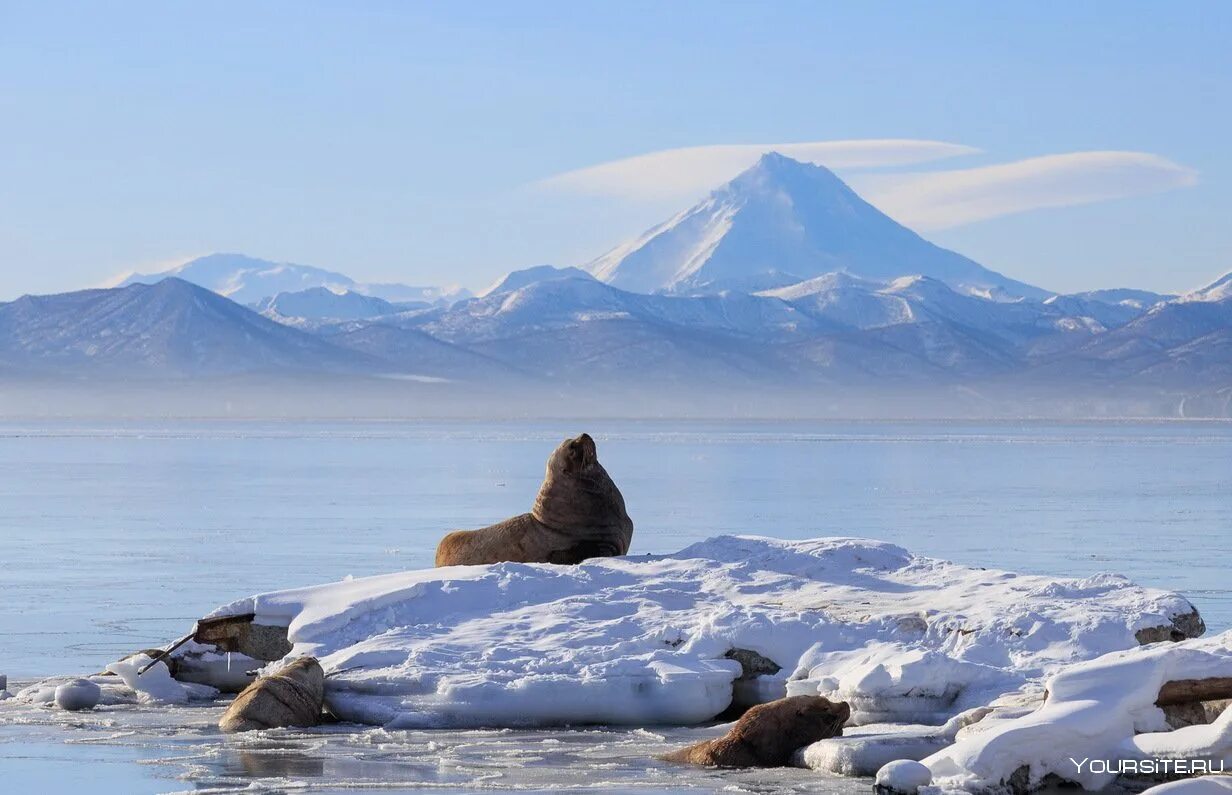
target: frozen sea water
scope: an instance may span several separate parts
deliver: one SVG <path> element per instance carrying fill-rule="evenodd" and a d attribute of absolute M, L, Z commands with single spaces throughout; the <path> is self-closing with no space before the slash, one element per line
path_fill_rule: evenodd
<path fill-rule="evenodd" d="M 480 526 L 528 509 L 548 454 L 558 440 L 586 429 L 598 438 L 601 459 L 622 488 L 637 527 L 632 552 L 667 552 L 716 534 L 745 532 L 779 536 L 858 535 L 893 541 L 921 554 L 1021 571 L 1082 576 L 1107 570 L 1188 595 L 1214 630 L 1232 627 L 1232 595 L 1223 576 L 1232 485 L 1232 425 L 1216 423 L 1036 424 L 590 422 L 580 423 L 6 423 L 0 427 L 0 670 L 15 680 L 97 670 L 118 656 L 180 635 L 208 609 L 248 593 L 430 565 L 435 542 L 447 528 Z M 43 791 L 156 792 L 254 786 L 273 791 L 309 785 L 314 793 L 390 783 L 390 789 L 596 787 L 602 791 L 737 787 L 749 791 L 867 791 L 867 783 L 827 781 L 796 771 L 751 774 L 683 772 L 647 759 L 704 729 L 663 732 L 399 733 L 382 743 L 380 734 L 341 727 L 272 738 L 252 770 L 253 748 L 212 733 L 210 710 L 117 711 L 69 719 L 49 712 L 33 724 L 14 725 L 0 713 L 0 749 L 6 776 L 39 783 Z M 562 744 L 554 752 L 524 751 L 554 740 Z M 608 767 L 586 767 L 593 753 Z"/>

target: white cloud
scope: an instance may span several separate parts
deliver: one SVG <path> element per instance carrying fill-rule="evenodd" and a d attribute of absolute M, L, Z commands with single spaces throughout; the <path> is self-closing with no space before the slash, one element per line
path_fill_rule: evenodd
<path fill-rule="evenodd" d="M 816 163 L 835 169 L 863 168 L 917 164 L 981 151 L 968 146 L 936 141 L 901 139 L 870 139 L 787 143 L 701 146 L 664 150 L 608 162 L 552 176 L 535 183 L 536 187 L 561 192 L 644 201 L 688 200 L 700 197 L 753 164 L 764 152 L 775 151 L 798 160 Z"/>
<path fill-rule="evenodd" d="M 1044 156 L 979 168 L 892 175 L 867 175 L 850 179 L 854 188 L 867 200 L 903 224 L 920 231 L 948 228 L 1035 209 L 1079 205 L 1162 192 L 1197 184 L 1197 172 L 1158 155 L 1126 151 L 1091 151 Z"/>

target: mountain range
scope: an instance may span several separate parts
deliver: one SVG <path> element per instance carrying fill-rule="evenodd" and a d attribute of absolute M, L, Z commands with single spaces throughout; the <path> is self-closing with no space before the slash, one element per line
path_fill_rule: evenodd
<path fill-rule="evenodd" d="M 866 395 L 936 396 L 941 409 L 1004 402 L 1008 413 L 1080 413 L 1111 399 L 1110 413 L 1232 413 L 1232 273 L 1199 291 L 1179 296 L 1118 288 L 1062 296 L 1007 277 L 926 241 L 881 213 L 823 168 L 770 154 L 699 204 L 581 268 L 542 265 L 510 273 L 478 296 L 455 290 L 360 283 L 340 273 L 230 254 L 205 256 L 162 274 L 129 277 L 116 287 L 0 303 L 0 384 L 22 378 L 135 379 L 146 382 L 244 376 L 314 378 L 327 382 L 453 385 L 455 394 L 489 394 L 498 406 L 512 394 L 540 403 L 603 393 L 625 408 L 674 394 L 679 405 L 726 395 L 746 406 L 792 394 L 795 406 L 842 405 L 842 412 L 858 412 Z"/>

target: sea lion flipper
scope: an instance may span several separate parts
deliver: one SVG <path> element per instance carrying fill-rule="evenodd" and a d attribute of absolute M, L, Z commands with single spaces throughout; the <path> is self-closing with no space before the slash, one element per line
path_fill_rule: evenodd
<path fill-rule="evenodd" d="M 564 549 L 552 551 L 547 557 L 547 562 L 552 564 L 569 565 L 580 563 L 591 558 L 616 556 L 620 554 L 612 543 L 600 541 L 585 541 Z"/>

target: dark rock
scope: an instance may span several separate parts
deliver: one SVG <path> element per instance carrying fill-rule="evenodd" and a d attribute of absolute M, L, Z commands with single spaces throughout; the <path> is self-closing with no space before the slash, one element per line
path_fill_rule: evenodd
<path fill-rule="evenodd" d="M 1201 636 L 1205 633 L 1206 627 L 1203 620 L 1195 608 L 1189 612 L 1172 617 L 1170 624 L 1166 625 L 1141 629 L 1136 632 L 1135 636 L 1140 645 L 1169 641 L 1176 642 Z"/>

